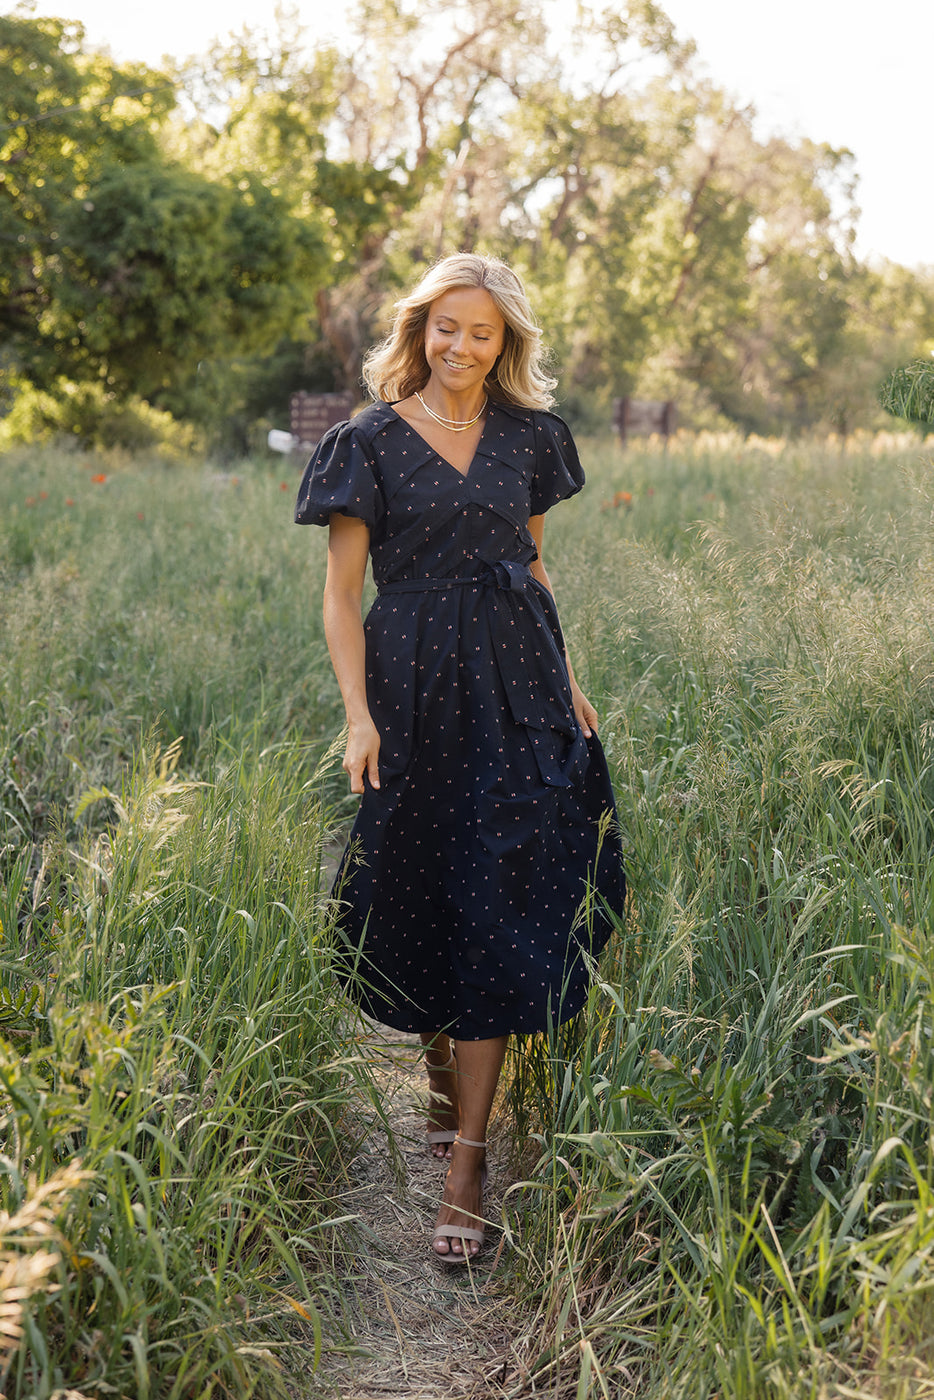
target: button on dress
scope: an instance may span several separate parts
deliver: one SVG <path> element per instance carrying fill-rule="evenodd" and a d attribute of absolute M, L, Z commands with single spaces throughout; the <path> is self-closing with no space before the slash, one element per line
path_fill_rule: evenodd
<path fill-rule="evenodd" d="M 478 1039 L 544 1030 L 578 1012 L 588 990 L 587 955 L 597 955 L 623 912 L 625 883 L 612 789 L 598 738 L 585 739 L 575 718 L 558 619 L 551 595 L 529 572 L 537 551 L 527 521 L 580 490 L 584 476 L 570 432 L 557 415 L 491 403 L 479 447 L 465 475 L 448 463 L 388 404 L 377 403 L 326 433 L 305 470 L 295 512 L 296 522 L 326 525 L 332 512 L 359 518 L 370 528 L 370 554 L 377 595 L 365 620 L 367 699 L 380 739 L 380 789 L 366 785 L 334 888 L 347 989 L 369 1015 L 392 1028 L 412 1032 L 446 1030 L 459 1039 Z"/>

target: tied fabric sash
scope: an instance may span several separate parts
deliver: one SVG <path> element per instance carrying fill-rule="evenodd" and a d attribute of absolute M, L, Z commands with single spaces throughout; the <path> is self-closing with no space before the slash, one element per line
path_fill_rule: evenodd
<path fill-rule="evenodd" d="M 485 573 L 473 577 L 406 579 L 377 584 L 379 595 L 429 592 L 473 588 L 490 592 L 488 615 L 496 663 L 513 719 L 528 731 L 543 780 L 550 786 L 569 786 L 581 780 L 590 759 L 586 743 L 574 713 L 559 623 L 551 594 L 535 580 L 527 564 L 515 561 L 496 561 L 485 565 Z"/>

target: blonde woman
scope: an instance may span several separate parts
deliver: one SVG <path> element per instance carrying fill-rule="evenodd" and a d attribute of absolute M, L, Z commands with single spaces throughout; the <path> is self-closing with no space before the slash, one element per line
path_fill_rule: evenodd
<path fill-rule="evenodd" d="M 540 335 L 519 277 L 501 261 L 462 253 L 434 265 L 398 307 L 389 338 L 369 354 L 363 376 L 375 402 L 324 437 L 304 472 L 295 520 L 330 527 L 323 616 L 328 644 L 349 727 L 344 766 L 361 802 L 339 878 L 340 930 L 357 973 L 347 976 L 351 993 L 370 1016 L 397 1029 L 418 1033 L 425 1048 L 430 1087 L 429 1150 L 449 1164 L 431 1248 L 443 1263 L 466 1263 L 482 1245 L 486 1130 L 509 1035 L 540 1031 L 577 1013 L 588 991 L 586 954 L 599 952 L 623 906 L 625 884 L 617 835 L 605 836 L 614 801 L 592 706 L 578 686 L 565 652 L 543 550 L 545 512 L 582 488 L 583 473 L 569 429 L 550 409 L 555 382 L 545 373 Z M 368 559 L 377 585 L 377 597 L 363 622 L 361 603 Z M 595 918 L 579 918 L 588 889 Z"/>

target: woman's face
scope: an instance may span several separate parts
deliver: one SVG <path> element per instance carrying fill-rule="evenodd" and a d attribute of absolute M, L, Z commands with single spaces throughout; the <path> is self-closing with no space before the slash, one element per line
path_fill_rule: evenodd
<path fill-rule="evenodd" d="M 463 287 L 449 290 L 431 304 L 425 331 L 425 353 L 430 372 L 430 381 L 449 392 L 463 392 L 482 386 L 504 346 L 505 324 L 491 295 L 483 288 Z"/>

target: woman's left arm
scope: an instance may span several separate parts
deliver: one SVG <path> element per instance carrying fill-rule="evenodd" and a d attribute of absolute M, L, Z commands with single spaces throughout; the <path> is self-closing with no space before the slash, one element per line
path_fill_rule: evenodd
<path fill-rule="evenodd" d="M 597 730 L 598 718 L 596 710 L 580 689 L 575 677 L 567 652 L 565 656 L 568 672 L 575 715 L 585 736 L 589 738 Z M 545 519 L 544 514 L 530 517 L 528 527 L 537 548 L 537 559 L 530 564 L 530 571 L 535 579 L 545 587 L 554 596 L 554 591 L 544 563 L 543 546 L 544 527 Z"/>

